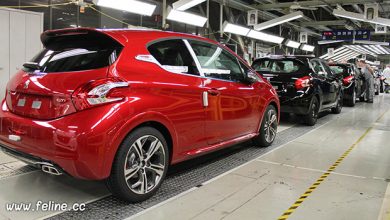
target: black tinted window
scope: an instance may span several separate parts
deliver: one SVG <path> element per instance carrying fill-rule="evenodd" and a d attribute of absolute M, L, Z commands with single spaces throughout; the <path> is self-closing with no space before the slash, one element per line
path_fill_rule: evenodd
<path fill-rule="evenodd" d="M 46 49 L 40 52 L 37 56 L 32 59 L 32 62 L 37 63 L 40 67 L 39 71 L 47 73 L 56 72 L 67 72 L 89 70 L 101 68 L 108 66 L 115 60 L 121 49 L 113 49 L 75 48 L 68 48 L 66 49 L 62 49 L 57 51 Z"/>
<path fill-rule="evenodd" d="M 191 56 L 186 46 L 183 41 L 178 39 L 179 40 L 168 40 L 155 43 L 149 46 L 148 49 L 151 55 L 168 71 L 188 74 L 199 75 L 196 65 Z"/>
<path fill-rule="evenodd" d="M 261 72 L 267 72 L 276 73 L 287 74 L 300 72 L 302 71 L 307 72 L 307 70 L 302 62 L 297 60 L 289 59 L 280 59 L 282 60 L 277 59 L 273 60 L 267 59 L 257 60 L 253 65 L 253 67 L 256 71 Z"/>

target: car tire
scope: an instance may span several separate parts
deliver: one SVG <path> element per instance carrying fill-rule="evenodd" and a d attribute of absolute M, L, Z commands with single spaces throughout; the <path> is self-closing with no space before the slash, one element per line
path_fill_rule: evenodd
<path fill-rule="evenodd" d="M 141 127 L 128 134 L 119 148 L 117 152 L 113 163 L 110 177 L 106 180 L 106 184 L 109 190 L 116 196 L 128 202 L 138 202 L 146 200 L 155 194 L 161 185 L 166 175 L 169 163 L 169 152 L 166 140 L 162 134 L 157 130 L 151 127 Z"/>
<path fill-rule="evenodd" d="M 338 98 L 336 106 L 333 108 L 331 110 L 333 114 L 337 114 L 341 113 L 342 108 L 343 104 L 343 97 L 341 93 L 340 93 Z"/>
<path fill-rule="evenodd" d="M 319 101 L 317 97 L 314 97 L 312 101 L 310 106 L 309 113 L 308 115 L 304 115 L 303 118 L 305 124 L 310 126 L 314 126 L 317 123 L 320 106 Z"/>
<path fill-rule="evenodd" d="M 354 90 L 352 95 L 351 99 L 348 99 L 346 103 L 349 107 L 354 107 L 356 103 L 356 90 Z"/>
<path fill-rule="evenodd" d="M 259 135 L 254 138 L 253 141 L 256 146 L 265 147 L 267 147 L 271 145 L 274 141 L 276 136 L 278 123 L 278 113 L 275 107 L 271 105 L 269 106 L 268 106 L 264 114 L 261 125 L 259 133 Z"/>

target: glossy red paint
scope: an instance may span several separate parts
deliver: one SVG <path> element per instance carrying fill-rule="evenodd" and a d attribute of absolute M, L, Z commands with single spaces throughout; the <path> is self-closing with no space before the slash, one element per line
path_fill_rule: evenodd
<path fill-rule="evenodd" d="M 148 55 L 147 45 L 153 41 L 166 38 L 177 38 L 201 40 L 216 44 L 228 50 L 227 48 L 211 40 L 191 35 L 158 31 L 124 30 L 68 29 L 57 31 L 50 31 L 42 35 L 43 42 L 47 34 L 75 33 L 92 31 L 106 34 L 125 46 L 117 60 L 107 68 L 78 72 L 72 72 L 35 75 L 19 71 L 10 81 L 7 86 L 7 99 L 3 101 L 0 113 L 0 144 L 12 149 L 38 157 L 52 162 L 74 177 L 86 179 L 106 179 L 110 174 L 111 168 L 117 149 L 127 134 L 137 127 L 148 124 L 162 130 L 171 144 L 171 164 L 172 164 L 250 139 L 258 134 L 262 117 L 267 106 L 272 104 L 279 110 L 279 102 L 277 94 L 270 84 L 265 80 L 251 84 L 237 83 L 210 79 L 191 75 L 170 73 L 154 63 L 137 60 L 136 55 Z M 90 81 L 106 78 L 120 78 L 128 83 L 129 87 L 115 91 L 126 99 L 120 101 L 81 110 L 77 110 L 72 101 L 72 93 Z M 209 107 L 203 107 L 202 93 L 212 90 L 216 93 L 209 92 Z M 42 108 L 36 109 L 26 109 L 35 100 L 40 100 Z M 9 140 L 8 136 L 13 134 L 20 135 L 23 139 L 19 142 Z M 18 101 L 26 97 L 26 106 L 18 106 Z M 24 86 L 29 81 L 28 89 Z"/>

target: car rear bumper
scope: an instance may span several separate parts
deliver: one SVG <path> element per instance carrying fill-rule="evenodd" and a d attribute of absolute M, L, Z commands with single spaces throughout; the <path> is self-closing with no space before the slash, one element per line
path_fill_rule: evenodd
<path fill-rule="evenodd" d="M 122 121 L 118 116 L 114 115 L 104 117 L 104 113 L 109 112 L 110 105 L 104 106 L 80 112 L 50 121 L 41 121 L 16 115 L 8 111 L 4 102 L 0 114 L 0 144 L 3 151 L 21 160 L 34 165 L 39 165 L 41 162 L 50 164 L 77 178 L 86 179 L 97 180 L 106 178 L 109 174 L 112 161 L 107 161 L 107 158 L 112 158 L 108 156 L 117 150 L 113 144 L 113 139 Z M 20 138 L 20 140 L 16 140 L 9 135 L 12 135 Z"/>
<path fill-rule="evenodd" d="M 280 98 L 281 112 L 286 113 L 292 113 L 296 114 L 303 115 L 309 114 L 309 110 L 311 101 L 312 99 L 312 95 L 305 94 L 305 95 L 301 97 L 290 98 L 282 97 L 278 97 Z"/>
<path fill-rule="evenodd" d="M 352 99 L 355 88 L 355 84 L 351 84 L 350 86 L 346 87 L 345 86 L 343 90 L 344 92 L 343 96 L 344 100 L 348 100 Z"/>

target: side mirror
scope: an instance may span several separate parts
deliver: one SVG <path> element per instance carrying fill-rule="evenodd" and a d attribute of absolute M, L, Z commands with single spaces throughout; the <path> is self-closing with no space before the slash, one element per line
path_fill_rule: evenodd
<path fill-rule="evenodd" d="M 38 63 L 32 62 L 27 62 L 23 64 L 23 67 L 33 71 L 41 69 L 40 68 L 40 67 Z"/>
<path fill-rule="evenodd" d="M 259 82 L 259 78 L 256 74 L 255 72 L 249 71 L 246 75 L 246 80 L 249 84 L 253 84 L 254 83 Z"/>

